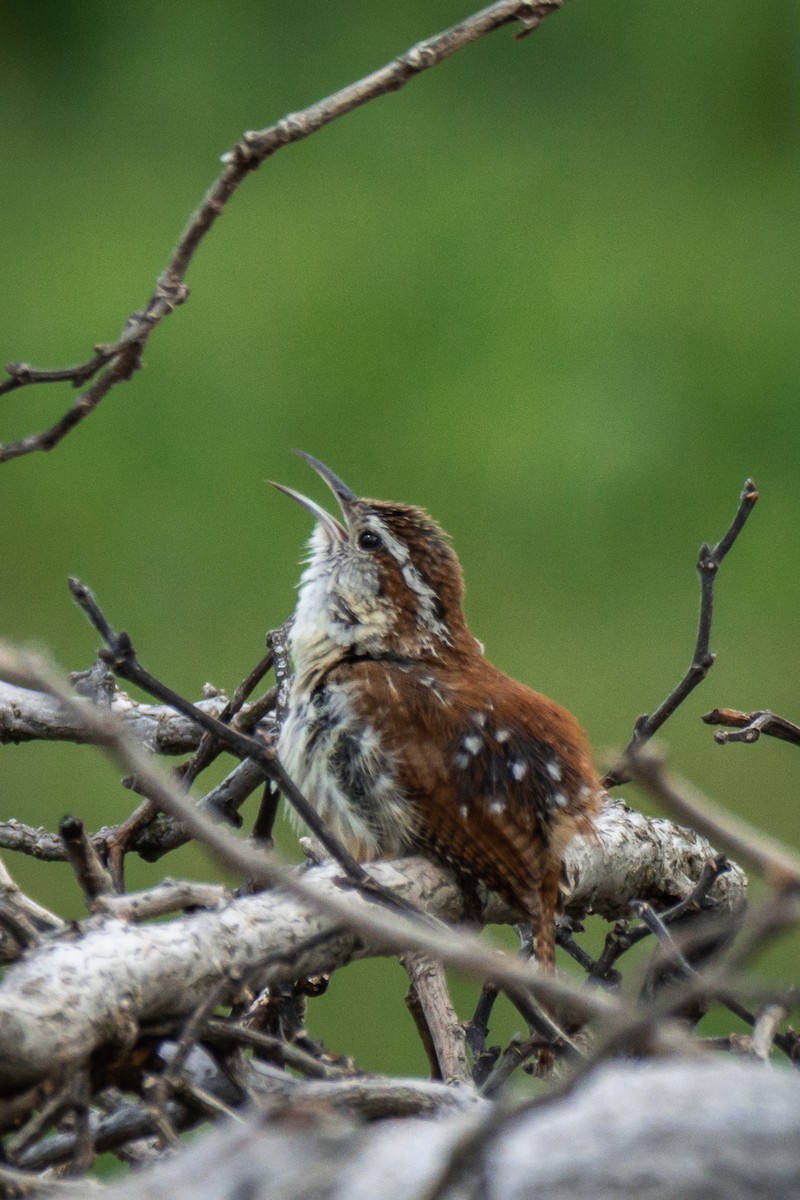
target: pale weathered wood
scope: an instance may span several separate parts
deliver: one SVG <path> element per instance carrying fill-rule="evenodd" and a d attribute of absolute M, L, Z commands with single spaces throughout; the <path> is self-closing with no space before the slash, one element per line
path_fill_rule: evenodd
<path fill-rule="evenodd" d="M 448 1188 L 438 1195 L 454 1200 L 644 1200 L 796 1200 L 800 1195 L 800 1080 L 795 1074 L 773 1071 L 749 1062 L 709 1059 L 610 1064 L 597 1069 L 567 1093 L 506 1120 L 494 1105 L 432 1121 L 410 1118 L 365 1125 L 332 1116 L 322 1097 L 329 1084 L 303 1084 L 306 1099 L 295 1118 L 219 1126 L 180 1154 L 109 1189 L 109 1200 L 230 1200 L 246 1195 L 249 1200 L 299 1200 L 313 1195 L 316 1200 L 433 1200 L 444 1172 L 452 1172 Z"/>
<path fill-rule="evenodd" d="M 131 1024 L 189 1012 L 226 971 L 250 972 L 260 967 L 259 983 L 294 975 L 328 973 L 356 958 L 389 952 L 386 944 L 365 939 L 363 931 L 344 929 L 340 911 L 325 912 L 325 897 L 341 896 L 338 868 L 326 865 L 310 869 L 302 878 L 315 888 L 316 903 L 278 890 L 238 898 L 219 909 L 194 913 L 152 925 L 137 925 L 111 918 L 93 918 L 85 923 L 83 937 L 51 940 L 10 967 L 0 987 L 0 1087 L 18 1087 L 84 1060 L 97 1046 L 129 1035 Z M 572 843 L 566 858 L 573 883 L 569 909 L 584 914 L 592 907 L 608 916 L 627 915 L 633 897 L 663 902 L 667 885 L 676 900 L 689 892 L 712 849 L 702 838 L 663 821 L 653 822 L 611 801 L 599 820 L 596 840 Z M 461 919 L 464 899 L 451 873 L 425 860 L 412 858 L 370 865 L 377 879 L 426 911 L 449 922 Z M 722 911 L 733 912 L 743 903 L 746 881 L 737 867 L 716 881 L 712 894 L 719 899 Z M 513 915 L 492 899 L 485 912 L 488 921 L 508 921 Z M 349 893 L 365 913 L 367 903 Z M 303 944 L 311 939 L 314 945 L 301 953 Z"/>

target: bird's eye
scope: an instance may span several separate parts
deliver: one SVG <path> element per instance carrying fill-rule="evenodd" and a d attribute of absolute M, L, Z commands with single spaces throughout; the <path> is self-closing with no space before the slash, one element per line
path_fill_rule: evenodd
<path fill-rule="evenodd" d="M 360 533 L 358 540 L 358 544 L 361 549 L 372 551 L 381 546 L 382 542 L 380 536 L 374 531 L 370 529 L 366 529 Z"/>

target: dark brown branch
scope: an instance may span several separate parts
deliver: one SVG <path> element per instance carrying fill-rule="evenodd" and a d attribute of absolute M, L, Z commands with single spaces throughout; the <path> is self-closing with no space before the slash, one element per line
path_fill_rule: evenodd
<path fill-rule="evenodd" d="M 736 540 L 758 499 L 758 492 L 752 479 L 747 479 L 741 493 L 739 507 L 729 528 L 721 540 L 712 549 L 706 542 L 701 546 L 697 566 L 701 587 L 701 603 L 697 637 L 692 661 L 684 676 L 653 714 L 642 714 L 635 723 L 632 737 L 620 760 L 605 776 L 603 782 L 608 789 L 630 781 L 625 765 L 628 753 L 649 741 L 675 711 L 705 678 L 713 665 L 715 657 L 710 651 L 710 640 L 712 623 L 715 579 L 720 566 Z"/>
<path fill-rule="evenodd" d="M 565 0 L 500 0 L 451 28 L 422 41 L 380 69 L 299 112 L 290 113 L 268 128 L 248 133 L 222 158 L 226 169 L 213 184 L 186 227 L 144 310 L 131 314 L 118 341 L 94 347 L 94 356 L 77 366 L 52 370 L 36 369 L 22 362 L 8 365 L 9 378 L 0 387 L 0 395 L 28 385 L 67 382 L 79 387 L 93 379 L 91 386 L 79 396 L 63 416 L 48 429 L 0 446 L 0 463 L 34 452 L 52 450 L 68 433 L 92 413 L 113 386 L 132 377 L 141 368 L 143 351 L 155 327 L 190 295 L 184 279 L 195 252 L 245 178 L 282 147 L 304 139 L 340 117 L 381 96 L 398 91 L 413 78 L 436 65 L 478 39 L 511 22 L 520 21 L 528 33 Z"/>
<path fill-rule="evenodd" d="M 107 841 L 109 863 L 117 891 L 123 891 L 125 853 L 135 847 L 142 834 L 154 821 L 160 811 L 151 799 L 147 798 L 129 817 L 112 831 Z M 202 734 L 192 757 L 176 771 L 178 779 L 187 792 L 198 775 L 215 761 L 224 750 L 224 746 L 216 740 L 209 731 Z M 272 666 L 272 654 L 270 650 L 255 666 L 238 686 L 218 715 L 218 719 L 228 725 L 240 712 L 249 695 Z M 252 729 L 259 718 L 250 712 L 247 728 Z M 260 706 L 259 715 L 264 715 L 267 708 Z M 135 780 L 130 784 L 135 788 Z"/>
<path fill-rule="evenodd" d="M 251 1047 L 265 1057 L 280 1065 L 288 1066 L 309 1078 L 337 1078 L 353 1073 L 315 1057 L 299 1047 L 277 1036 L 265 1033 L 238 1022 L 212 1017 L 206 1023 L 205 1036 L 207 1041 L 238 1044 Z"/>
<path fill-rule="evenodd" d="M 72 816 L 66 816 L 60 821 L 59 832 L 66 855 L 85 897 L 89 908 L 97 897 L 115 891 L 111 876 L 102 863 L 95 847 L 86 833 L 83 822 L 79 818 Z"/>
<path fill-rule="evenodd" d="M 95 1151 L 99 1153 L 106 1152 L 133 1140 L 147 1136 L 152 1133 L 152 1115 L 149 1109 L 140 1103 L 125 1101 L 114 1112 L 94 1121 L 92 1131 Z M 70 1158 L 74 1152 L 77 1139 L 74 1133 L 65 1132 L 55 1134 L 29 1147 L 19 1156 L 20 1165 L 28 1169 L 37 1171 Z M 197 1123 L 197 1118 L 192 1107 L 180 1101 L 170 1100 L 166 1107 L 171 1129 L 183 1130 Z M 84 1180 L 81 1185 L 85 1190 L 86 1184 Z"/>
<path fill-rule="evenodd" d="M 184 1023 L 179 1039 L 173 1048 L 166 1066 L 154 1082 L 150 1099 L 157 1112 L 159 1128 L 163 1127 L 167 1133 L 169 1141 L 175 1134 L 167 1114 L 167 1104 L 173 1093 L 180 1094 L 181 1084 L 184 1080 L 184 1069 L 190 1055 L 203 1033 L 206 1025 L 217 1007 L 224 1002 L 241 983 L 242 977 L 240 971 L 234 970 L 225 973 L 216 981 Z"/>
<path fill-rule="evenodd" d="M 271 648 L 259 661 L 237 687 L 230 699 L 219 715 L 219 720 L 228 724 L 239 713 L 246 700 L 271 668 L 273 664 L 273 654 Z M 193 756 L 180 772 L 184 785 L 188 787 L 215 759 L 222 749 L 209 732 L 204 732 Z"/>
<path fill-rule="evenodd" d="M 32 921 L 5 896 L 0 894 L 0 928 L 4 930 L 10 935 L 12 942 L 10 947 L 4 946 L 0 961 L 9 961 L 23 951 L 34 947 L 39 944 L 40 936 Z"/>
<path fill-rule="evenodd" d="M 620 957 L 653 932 L 645 922 L 631 929 L 627 920 L 617 921 L 606 937 L 603 949 L 598 959 L 593 963 L 578 946 L 574 948 L 581 953 L 573 952 L 559 930 L 557 934 L 558 944 L 563 945 L 584 968 L 592 981 L 599 981 L 611 984 L 618 984 L 620 977 L 613 967 Z M 657 913 L 661 921 L 667 927 L 676 925 L 688 916 L 717 908 L 717 902 L 708 895 L 719 876 L 729 869 L 729 863 L 725 855 L 719 854 L 707 861 L 695 886 L 685 898 L 674 905 Z"/>
<path fill-rule="evenodd" d="M 714 735 L 714 740 L 722 745 L 731 742 L 753 743 L 763 734 L 800 746 L 800 727 L 787 719 L 777 715 L 768 710 L 761 710 L 748 714 L 732 709 L 714 709 L 701 717 L 706 724 L 728 726 L 738 731 L 717 730 Z"/>

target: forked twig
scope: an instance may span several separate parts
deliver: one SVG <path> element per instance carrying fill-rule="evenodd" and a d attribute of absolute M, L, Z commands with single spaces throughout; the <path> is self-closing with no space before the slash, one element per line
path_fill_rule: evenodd
<path fill-rule="evenodd" d="M 0 385 L 0 396 L 29 385 L 69 382 L 78 387 L 93 380 L 58 421 L 47 429 L 0 446 L 0 463 L 37 451 L 49 451 L 96 409 L 107 393 L 119 382 L 130 379 L 142 366 L 144 349 L 154 329 L 190 295 L 184 276 L 197 249 L 245 178 L 282 147 L 303 140 L 338 118 L 379 97 L 396 92 L 413 79 L 480 38 L 509 23 L 519 22 L 526 34 L 533 30 L 551 13 L 558 10 L 566 0 L 499 0 L 454 26 L 420 42 L 383 67 L 301 111 L 289 114 L 266 129 L 248 132 L 223 158 L 225 170 L 214 182 L 187 225 L 144 310 L 132 313 L 117 341 L 94 346 L 94 355 L 86 362 L 70 367 L 51 370 L 36 369 L 25 363 L 10 363 L 7 368 L 9 378 Z"/>
<path fill-rule="evenodd" d="M 76 579 L 72 578 L 68 582 L 74 599 L 102 638 L 106 646 L 99 654 L 116 675 L 127 680 L 190 718 L 240 758 L 253 760 L 268 779 L 275 782 L 302 819 L 354 882 L 362 886 L 370 886 L 370 878 L 360 865 L 329 832 L 315 810 L 285 772 L 271 746 L 222 722 L 206 713 L 152 675 L 140 664 L 129 635 L 123 631 L 118 634 L 112 628 L 90 590 Z"/>
<path fill-rule="evenodd" d="M 650 740 L 680 705 L 705 678 L 716 659 L 709 649 L 712 622 L 715 580 L 719 567 L 738 537 L 759 497 L 754 481 L 747 478 L 742 491 L 736 515 L 722 539 L 712 549 L 706 542 L 701 546 L 697 566 L 701 587 L 701 603 L 697 636 L 692 662 L 682 679 L 653 713 L 641 715 L 636 721 L 631 739 L 619 761 L 604 777 L 604 786 L 611 788 L 629 782 L 631 777 L 626 768 L 626 760 L 630 753 Z"/>
<path fill-rule="evenodd" d="M 729 726 L 737 732 L 719 728 L 714 735 L 714 740 L 720 744 L 735 742 L 750 744 L 758 740 L 762 733 L 800 746 L 800 727 L 787 719 L 777 715 L 768 710 L 762 710 L 746 714 L 737 710 L 716 708 L 701 717 L 706 724 Z"/>

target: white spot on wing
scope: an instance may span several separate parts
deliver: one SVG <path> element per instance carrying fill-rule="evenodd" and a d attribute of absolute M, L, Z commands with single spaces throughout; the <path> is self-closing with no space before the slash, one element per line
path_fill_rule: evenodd
<path fill-rule="evenodd" d="M 524 761 L 518 760 L 511 763 L 510 770 L 512 775 L 515 780 L 520 781 L 524 778 L 528 771 L 528 766 Z"/>
<path fill-rule="evenodd" d="M 490 813 L 498 814 L 504 812 L 506 808 L 506 803 L 504 799 L 500 798 L 495 798 L 490 801 L 489 808 Z"/>
<path fill-rule="evenodd" d="M 553 806 L 557 808 L 565 808 L 568 804 L 568 800 L 566 796 L 563 792 L 558 791 L 553 794 L 552 801 Z"/>
<path fill-rule="evenodd" d="M 547 773 L 553 781 L 557 783 L 561 781 L 562 777 L 561 767 L 557 761 L 553 759 L 547 762 L 546 767 Z"/>
<path fill-rule="evenodd" d="M 510 731 L 506 729 L 499 729 L 495 735 L 496 741 L 501 744 L 506 743 L 510 738 Z"/>
<path fill-rule="evenodd" d="M 463 738 L 462 745 L 465 751 L 474 756 L 478 754 L 481 748 L 482 744 L 481 738 L 475 735 L 469 735 Z"/>
<path fill-rule="evenodd" d="M 462 819 L 466 819 L 468 815 L 468 805 L 464 804 L 460 806 L 459 813 Z"/>

